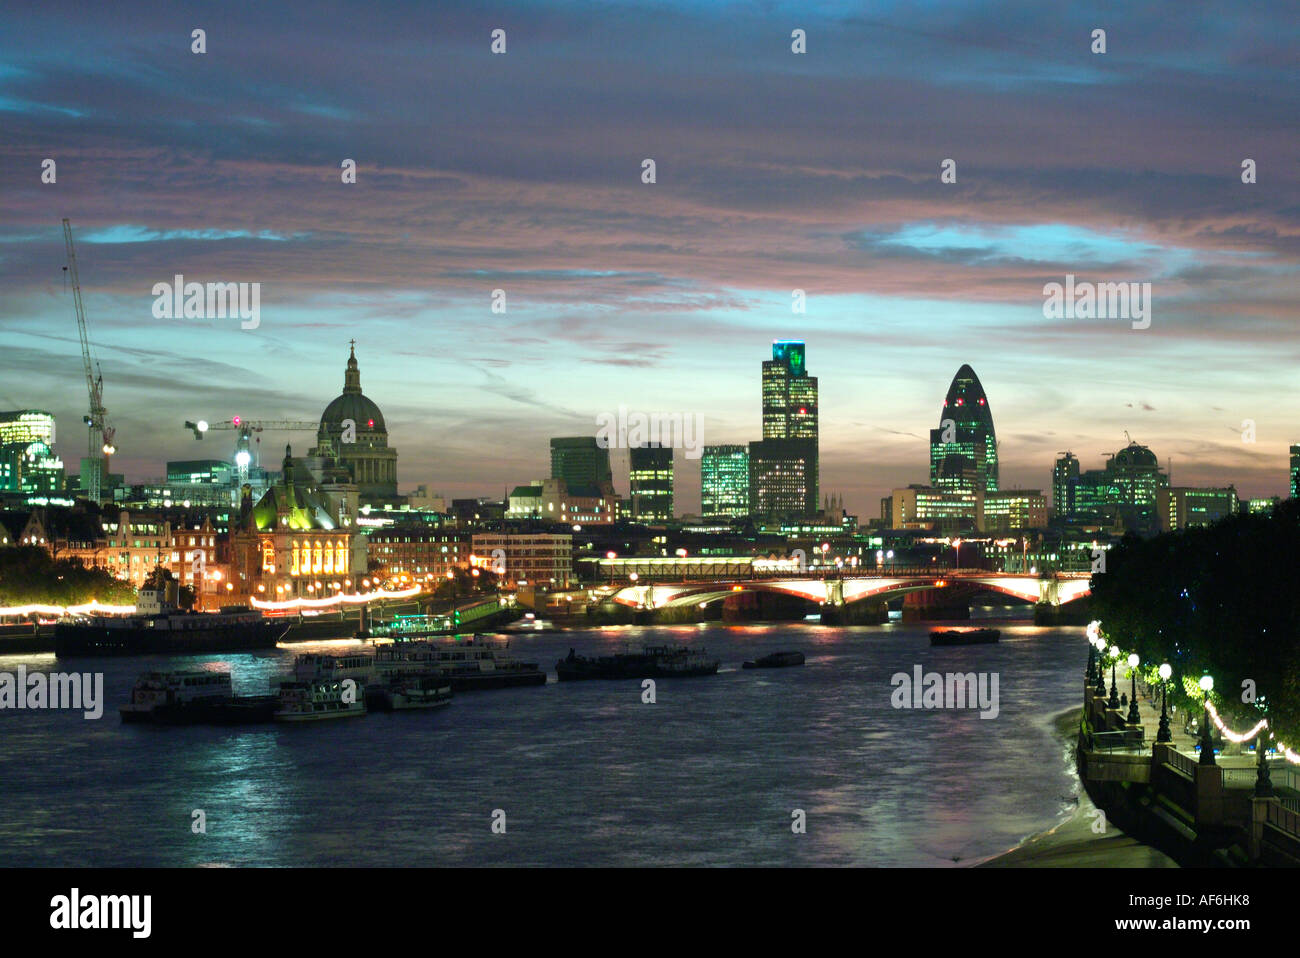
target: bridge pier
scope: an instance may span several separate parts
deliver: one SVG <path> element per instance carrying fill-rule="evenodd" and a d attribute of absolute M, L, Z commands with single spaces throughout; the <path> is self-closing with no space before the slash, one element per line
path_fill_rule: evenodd
<path fill-rule="evenodd" d="M 902 622 L 910 622 L 934 620 L 968 620 L 970 616 L 969 603 L 965 595 L 953 590 L 936 589 L 932 591 L 910 592 L 903 599 Z"/>
<path fill-rule="evenodd" d="M 822 608 L 820 618 L 822 625 L 870 625 L 883 624 L 888 621 L 888 604 L 882 601 L 862 600 L 854 603 L 837 606 L 826 606 Z"/>
<path fill-rule="evenodd" d="M 729 594 L 723 601 L 722 618 L 724 622 L 763 621 L 800 621 L 812 610 L 806 599 L 779 593 L 742 591 Z"/>

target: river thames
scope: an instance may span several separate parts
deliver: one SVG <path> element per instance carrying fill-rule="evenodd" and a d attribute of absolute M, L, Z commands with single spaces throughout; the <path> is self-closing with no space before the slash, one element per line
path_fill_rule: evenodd
<path fill-rule="evenodd" d="M 360 643 L 296 645 L 268 653 L 196 657 L 57 660 L 51 655 L 0 657 L 0 670 L 103 671 L 104 718 L 86 721 L 79 711 L 0 711 L 4 813 L 0 818 L 0 866 L 432 866 L 559 865 L 634 866 L 965 866 L 987 858 L 1056 823 L 1075 806 L 1077 789 L 1050 717 L 1079 702 L 1084 661 L 1081 627 L 1041 628 L 1019 621 L 1000 621 L 1000 644 L 931 649 L 928 624 L 836 628 L 810 624 L 622 627 L 511 638 L 511 652 L 551 671 L 547 686 L 460 694 L 447 708 L 326 722 L 236 728 L 123 726 L 117 714 L 139 672 L 228 662 L 238 694 L 264 693 L 297 652 L 361 649 Z M 667 642 L 703 647 L 723 661 L 718 676 L 658 682 L 656 703 L 644 705 L 638 681 L 556 683 L 553 664 L 572 647 L 586 655 Z M 999 714 L 982 720 L 977 709 L 900 710 L 891 706 L 891 675 L 927 671 L 997 674 Z M 780 649 L 804 650 L 808 664 L 790 669 L 741 670 L 741 662 Z M 806 834 L 791 832 L 795 809 L 806 812 Z M 196 808 L 206 815 L 206 835 L 191 830 Z M 493 834 L 493 813 L 504 811 L 505 834 Z"/>

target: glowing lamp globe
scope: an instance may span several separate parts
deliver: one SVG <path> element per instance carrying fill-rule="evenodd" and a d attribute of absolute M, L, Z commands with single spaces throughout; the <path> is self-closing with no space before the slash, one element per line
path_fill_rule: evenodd
<path fill-rule="evenodd" d="M 1159 675 L 1162 680 L 1167 681 L 1170 677 L 1172 673 L 1172 668 L 1168 663 L 1164 663 L 1159 668 Z"/>
<path fill-rule="evenodd" d="M 1214 682 L 1212 676 L 1208 675 L 1203 675 L 1199 681 L 1199 686 L 1201 690 L 1208 693 L 1213 689 Z"/>
<path fill-rule="evenodd" d="M 1132 668 L 1136 668 L 1139 663 L 1139 656 L 1135 653 L 1131 653 L 1128 658 L 1128 665 Z"/>

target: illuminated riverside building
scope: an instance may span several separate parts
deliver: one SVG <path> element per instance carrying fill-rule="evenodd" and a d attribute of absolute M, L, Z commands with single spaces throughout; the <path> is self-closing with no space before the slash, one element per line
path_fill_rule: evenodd
<path fill-rule="evenodd" d="M 472 533 L 460 531 L 446 531 L 419 524 L 401 524 L 370 532 L 366 535 L 368 560 L 371 568 L 381 567 L 387 577 L 400 579 L 403 575 L 412 580 L 442 579 L 451 570 L 469 568 L 472 551 Z"/>
<path fill-rule="evenodd" d="M 1195 488 L 1177 487 L 1159 489 L 1157 495 L 1157 507 L 1162 532 L 1206 525 L 1239 512 L 1239 497 L 1234 487 L 1230 486 L 1226 488 Z"/>
<path fill-rule="evenodd" d="M 749 452 L 745 445 L 704 446 L 701 460 L 701 514 L 706 518 L 729 517 L 742 517 L 749 514 Z"/>
<path fill-rule="evenodd" d="M 600 446 L 595 437 L 554 437 L 550 441 L 551 469 L 550 478 L 564 480 L 569 489 L 591 488 L 612 493 L 612 472 L 608 448 Z"/>
<path fill-rule="evenodd" d="M 969 365 L 963 365 L 956 373 L 945 398 L 939 428 L 930 431 L 930 487 L 959 492 L 998 491 L 999 473 L 997 442 L 989 403 L 979 379 Z"/>
<path fill-rule="evenodd" d="M 354 495 L 353 487 L 342 485 L 329 490 L 315 479 L 305 460 L 293 460 L 287 447 L 281 479 L 272 485 L 254 505 L 249 492 L 241 505 L 240 516 L 231 534 L 232 556 L 230 591 L 237 596 L 247 596 L 269 600 L 281 600 L 298 597 L 325 598 L 341 592 L 356 592 L 356 579 L 368 569 L 365 537 L 351 523 L 350 507 L 345 501 L 349 492 Z"/>
<path fill-rule="evenodd" d="M 572 558 L 572 536 L 567 534 L 502 534 L 480 533 L 472 536 L 473 562 L 476 566 L 497 572 L 502 578 L 502 585 L 512 587 L 535 586 L 566 589 L 573 579 Z"/>
<path fill-rule="evenodd" d="M 116 514 L 107 509 L 98 523 L 89 515 L 64 515 L 65 525 L 50 529 L 52 552 L 57 558 L 76 558 L 85 566 L 103 569 L 139 589 L 156 566 L 171 569 L 173 537 L 170 523 L 162 518 L 122 510 Z"/>
<path fill-rule="evenodd" d="M 749 514 L 757 520 L 784 520 L 814 516 L 818 513 L 817 486 L 817 450 L 815 441 L 807 439 L 766 439 L 748 444 L 748 470 Z"/>
<path fill-rule="evenodd" d="M 1295 498 L 1300 497 L 1300 444 L 1293 444 L 1290 448 L 1290 497 Z"/>
<path fill-rule="evenodd" d="M 629 448 L 630 467 L 629 471 L 630 487 L 629 514 L 632 519 L 639 521 L 666 521 L 674 518 L 673 451 L 671 447 L 653 443 Z"/>

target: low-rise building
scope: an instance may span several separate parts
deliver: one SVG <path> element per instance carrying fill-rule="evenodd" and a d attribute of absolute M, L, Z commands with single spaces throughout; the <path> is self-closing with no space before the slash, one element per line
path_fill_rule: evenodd
<path fill-rule="evenodd" d="M 1159 489 L 1157 493 L 1157 508 L 1162 532 L 1210 524 L 1239 511 L 1239 497 L 1233 486 L 1225 488 L 1201 488 L 1179 487 Z"/>
<path fill-rule="evenodd" d="M 568 588 L 573 580 L 572 555 L 572 536 L 567 534 L 532 533 L 510 534 L 478 533 L 472 537 L 472 563 L 500 574 L 503 587 L 535 586 L 554 588 Z"/>

